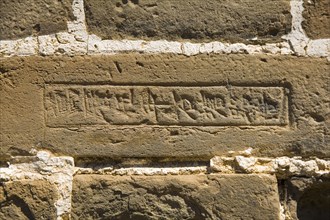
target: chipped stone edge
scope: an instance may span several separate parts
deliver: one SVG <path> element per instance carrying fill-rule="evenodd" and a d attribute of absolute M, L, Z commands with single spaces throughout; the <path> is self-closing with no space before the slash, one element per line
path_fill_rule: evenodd
<path fill-rule="evenodd" d="M 280 157 L 276 158 L 258 157 L 239 155 L 231 157 L 214 156 L 210 161 L 210 166 L 193 166 L 171 167 L 147 167 L 149 166 L 141 167 L 142 166 L 134 167 L 134 166 L 126 168 L 115 168 L 114 166 L 92 167 L 75 167 L 75 174 L 85 174 L 118 175 L 175 175 L 198 174 L 204 174 L 209 173 L 218 174 L 216 173 L 225 174 L 236 174 L 240 173 L 245 174 L 266 174 L 275 175 L 279 179 L 286 179 L 294 176 L 309 177 L 325 177 L 330 178 L 330 160 L 320 159 L 317 158 L 305 160 L 300 157 Z"/>
<path fill-rule="evenodd" d="M 292 20 L 292 27 L 291 32 L 287 35 L 282 38 L 288 40 L 293 50 L 296 55 L 305 56 L 326 57 L 330 60 L 330 39 L 322 39 L 312 40 L 308 38 L 304 30 L 303 31 L 302 23 L 304 19 L 303 16 L 304 7 L 303 6 L 304 0 L 292 0 L 290 1 Z"/>
<path fill-rule="evenodd" d="M 41 55 L 45 56 L 52 55 L 67 55 L 71 56 L 78 55 L 106 55 L 131 52 L 148 53 L 171 53 L 189 56 L 206 53 L 223 54 L 239 53 L 242 54 L 272 54 L 287 55 L 294 54 L 299 56 L 326 57 L 330 60 L 330 39 L 324 39 L 312 40 L 307 37 L 303 29 L 301 24 L 303 20 L 302 14 L 303 10 L 303 0 L 290 0 L 292 19 L 292 30 L 288 35 L 283 36 L 284 42 L 278 43 L 271 43 L 263 45 L 254 45 L 239 43 L 228 44 L 216 41 L 208 43 L 200 43 L 182 42 L 162 40 L 155 41 L 133 40 L 103 40 L 97 36 L 88 34 L 85 22 L 84 0 L 73 0 L 73 13 L 77 20 L 68 22 L 68 31 L 54 34 L 35 37 L 31 37 L 15 40 L 4 40 L 0 41 L 0 57 Z"/>
<path fill-rule="evenodd" d="M 300 157 L 293 157 L 291 158 L 286 156 L 274 158 L 259 157 L 245 156 L 238 155 L 233 157 L 226 157 L 216 156 L 210 160 L 210 166 L 211 172 L 228 173 L 228 174 L 232 173 L 261 174 L 268 174 L 275 175 L 279 179 L 286 179 L 294 176 L 309 177 L 330 177 L 330 160 L 320 159 L 317 158 L 305 160 Z"/>
<path fill-rule="evenodd" d="M 147 176 L 160 175 L 183 175 L 200 174 L 204 174 L 208 173 L 208 166 L 193 166 L 171 167 L 140 167 L 142 166 L 137 167 L 131 166 L 133 167 L 117 168 L 116 168 L 112 166 L 106 166 L 102 167 L 75 167 L 75 175 L 86 174 L 90 174 L 113 175 L 143 175 Z"/>
<path fill-rule="evenodd" d="M 18 181 L 26 179 L 33 180 L 45 180 L 49 182 L 54 185 L 57 189 L 59 198 L 54 205 L 56 209 L 57 220 L 61 220 L 70 215 L 71 211 L 71 198 L 72 186 L 74 170 L 74 161 L 72 157 L 62 156 L 57 157 L 46 151 L 39 151 L 31 150 L 31 153 L 35 155 L 35 156 L 26 157 L 20 156 L 14 158 L 16 162 L 15 164 L 8 164 L 9 166 L 5 168 L 0 168 L 0 182 L 14 181 Z"/>
<path fill-rule="evenodd" d="M 227 156 L 216 156 L 210 159 L 209 165 L 201 166 L 197 164 L 190 164 L 178 166 L 174 164 L 165 166 L 160 164 L 157 166 L 136 166 L 132 165 L 124 168 L 119 167 L 119 168 L 112 165 L 99 165 L 79 166 L 75 167 L 74 174 L 92 174 L 125 175 L 174 175 L 197 174 L 266 174 L 275 175 L 279 179 L 287 179 L 293 177 L 323 177 L 330 178 L 330 159 L 325 159 L 313 158 L 305 159 L 301 157 L 288 157 L 286 156 L 273 158 L 267 157 L 259 157 L 253 156 L 254 148 L 248 148 L 245 150 L 236 152 L 232 151 L 228 152 Z"/>
<path fill-rule="evenodd" d="M 38 151 L 33 149 L 29 152 L 35 156 L 18 156 L 12 157 L 12 164 L 8 163 L 8 167 L 0 168 L 0 182 L 17 181 L 26 179 L 35 180 L 45 180 L 55 185 L 58 191 L 59 198 L 54 205 L 57 211 L 57 220 L 61 220 L 70 217 L 71 209 L 71 198 L 73 179 L 74 175 L 94 174 L 119 176 L 128 175 L 143 175 L 147 176 L 162 175 L 182 175 L 225 174 L 263 174 L 274 175 L 279 179 L 287 179 L 294 176 L 299 177 L 309 177 L 316 178 L 323 177 L 330 178 L 330 159 L 323 159 L 313 158 L 306 160 L 300 157 L 281 157 L 275 158 L 257 157 L 253 156 L 253 149 L 249 148 L 243 151 L 233 152 L 228 152 L 227 156 L 216 156 L 211 159 L 209 165 L 199 165 L 197 162 L 179 166 L 174 163 L 170 163 L 165 166 L 160 164 L 155 166 L 147 166 L 135 165 L 134 161 L 126 167 L 121 167 L 110 165 L 87 165 L 75 166 L 73 158 L 68 156 L 56 156 L 45 150 Z"/>

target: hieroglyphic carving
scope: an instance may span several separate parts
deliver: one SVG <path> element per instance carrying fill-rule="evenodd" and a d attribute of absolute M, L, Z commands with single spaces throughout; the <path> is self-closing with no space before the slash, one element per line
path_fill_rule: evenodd
<path fill-rule="evenodd" d="M 158 125 L 224 126 L 235 125 L 284 125 L 288 124 L 287 96 L 283 87 L 236 87 L 217 86 L 195 87 L 183 86 L 185 87 L 171 86 L 123 86 L 105 85 L 93 86 L 71 85 L 47 85 L 45 93 L 45 101 L 47 126 L 58 127 L 70 125 L 94 125 L 101 124 L 124 125 L 137 125 L 141 124 Z"/>

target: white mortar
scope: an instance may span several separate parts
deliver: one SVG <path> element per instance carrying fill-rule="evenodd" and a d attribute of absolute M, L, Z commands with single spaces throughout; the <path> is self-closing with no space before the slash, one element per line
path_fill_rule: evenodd
<path fill-rule="evenodd" d="M 323 57 L 330 59 L 330 39 L 326 39 L 312 40 L 308 38 L 302 28 L 301 24 L 303 20 L 302 14 L 303 10 L 303 0 L 291 0 L 292 28 L 291 32 L 282 38 L 288 42 L 265 44 L 267 45 L 252 45 L 240 43 L 228 44 L 230 43 L 222 43 L 217 41 L 208 43 L 198 43 L 171 41 L 162 40 L 154 41 L 132 40 L 104 40 L 94 35 L 88 35 L 86 26 L 83 0 L 74 0 L 72 5 L 74 14 L 77 20 L 68 22 L 68 32 L 64 32 L 36 37 L 29 37 L 17 40 L 6 40 L 0 41 L 0 56 L 19 56 L 42 55 L 72 55 L 112 54 L 129 52 L 152 53 L 166 53 L 183 54 L 189 56 L 206 53 L 225 54 L 237 53 L 246 54 L 277 54 L 282 55 L 295 54 L 300 56 Z"/>
<path fill-rule="evenodd" d="M 245 156 L 237 155 L 232 157 L 223 157 L 217 156 L 211 159 L 210 163 L 210 167 L 213 172 L 228 173 L 269 174 L 275 174 L 279 178 L 288 178 L 293 176 L 316 177 L 330 177 L 330 160 L 318 159 L 319 158 L 304 160 L 300 157 L 292 157 L 294 158 L 285 157 L 271 158 L 261 157 Z"/>
<path fill-rule="evenodd" d="M 46 151 L 38 151 L 40 152 L 35 152 L 36 156 L 30 158 L 32 162 L 28 163 L 24 163 L 10 164 L 8 168 L 0 168 L 0 181 L 16 181 L 25 179 L 36 180 L 46 180 L 55 185 L 58 191 L 59 198 L 54 205 L 57 211 L 57 219 L 62 220 L 62 216 L 66 215 L 70 215 L 71 207 L 71 199 L 72 185 L 74 169 L 74 161 L 72 157 L 60 156 L 62 157 L 57 157 Z M 29 157 L 17 157 L 16 160 L 23 159 L 29 159 Z"/>

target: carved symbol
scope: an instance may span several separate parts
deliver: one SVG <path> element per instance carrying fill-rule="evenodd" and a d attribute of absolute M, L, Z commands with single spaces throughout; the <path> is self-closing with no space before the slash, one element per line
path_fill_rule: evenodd
<path fill-rule="evenodd" d="M 214 126 L 245 125 L 249 126 L 268 125 L 286 125 L 288 120 L 287 98 L 282 87 L 232 87 L 228 88 L 224 86 L 200 87 L 164 87 L 142 86 L 84 86 L 72 85 L 54 86 L 50 85 L 46 87 L 45 97 L 45 101 L 47 120 L 47 125 L 53 127 L 58 127 L 72 125 L 93 125 L 100 124 L 123 125 L 137 125 L 141 124 L 154 125 L 169 125 Z"/>

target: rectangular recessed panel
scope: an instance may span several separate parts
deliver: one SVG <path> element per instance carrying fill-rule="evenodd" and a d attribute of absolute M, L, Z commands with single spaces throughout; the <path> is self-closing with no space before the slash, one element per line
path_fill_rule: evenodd
<path fill-rule="evenodd" d="M 50 127 L 62 127 L 76 125 L 82 125 L 86 126 L 93 125 L 166 125 L 189 126 L 248 126 L 269 125 L 280 126 L 288 124 L 288 111 L 287 98 L 284 87 L 249 87 L 227 86 L 201 86 L 197 87 L 191 86 L 125 86 L 103 85 L 47 85 L 45 93 L 46 123 Z"/>
<path fill-rule="evenodd" d="M 0 160 L 5 161 L 13 155 L 23 154 L 27 155 L 31 148 L 45 149 L 60 155 L 65 155 L 88 161 L 103 158 L 116 161 L 122 158 L 151 158 L 151 160 L 193 161 L 208 160 L 216 155 L 230 155 L 234 152 L 243 151 L 250 147 L 254 149 L 254 154 L 263 157 L 302 156 L 330 157 L 330 136 L 327 128 L 329 120 L 329 62 L 325 59 L 319 59 L 307 57 L 226 54 L 187 56 L 168 54 L 137 54 L 133 53 L 108 56 L 51 57 L 12 57 L 4 59 L 0 65 L 5 72 L 0 77 L 1 96 L 0 101 Z"/>

